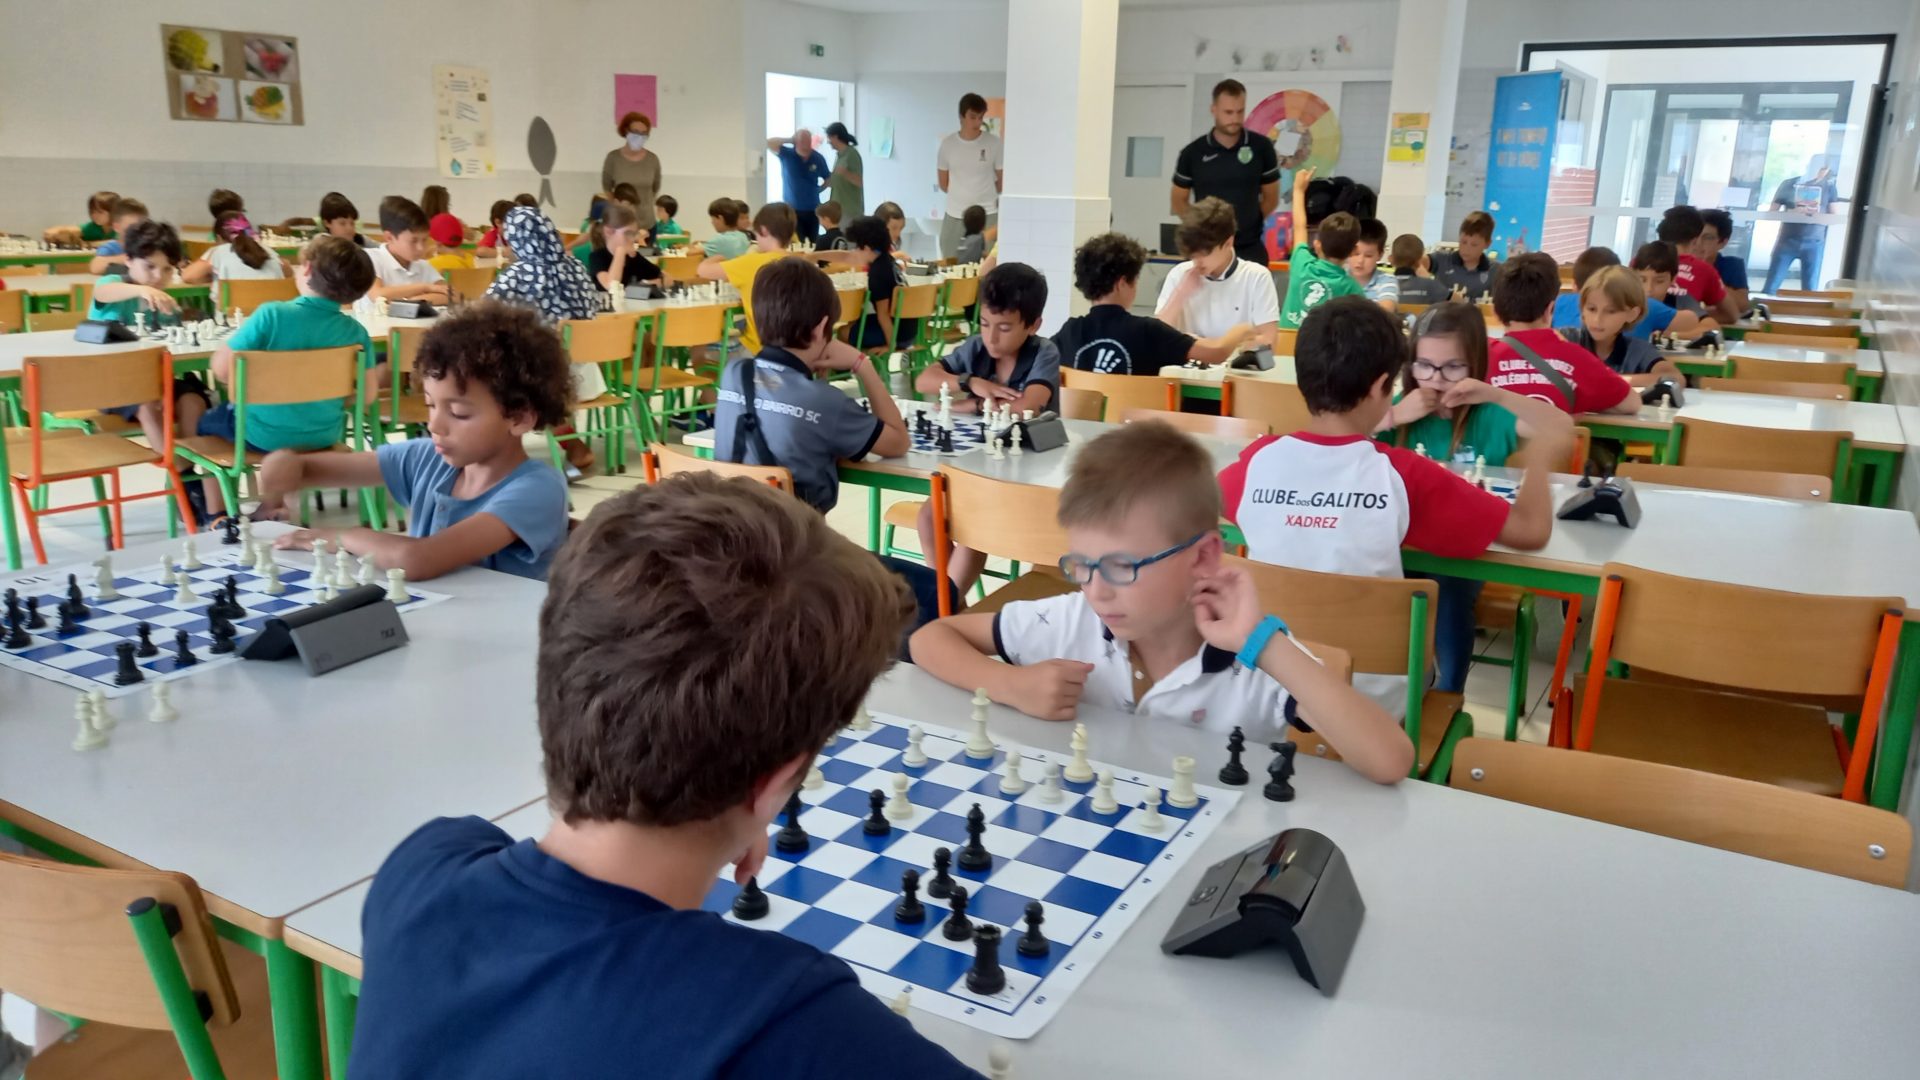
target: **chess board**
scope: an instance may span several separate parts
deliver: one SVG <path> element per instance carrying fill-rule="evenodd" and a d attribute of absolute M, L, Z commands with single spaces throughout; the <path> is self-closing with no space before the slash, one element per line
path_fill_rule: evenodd
<path fill-rule="evenodd" d="M 925 435 L 917 433 L 913 412 L 903 413 L 912 439 L 912 448 L 910 452 L 943 457 L 955 457 L 983 448 L 986 443 L 986 427 L 982 421 L 955 416 L 953 420 L 952 451 L 939 450 L 937 440 L 937 424 Z M 935 424 L 938 411 L 934 410 L 928 410 L 929 424 Z"/>
<path fill-rule="evenodd" d="M 1023 773 L 1033 786 L 1015 797 L 1001 794 L 999 784 L 1007 747 L 998 745 L 991 761 L 966 757 L 966 735 L 923 723 L 926 766 L 903 765 L 910 721 L 875 713 L 869 731 L 842 730 L 817 761 L 825 782 L 802 792 L 801 824 L 811 838 L 807 852 L 783 853 L 772 847 L 759 881 L 771 905 L 767 916 L 741 925 L 787 934 L 845 960 L 867 990 L 889 1002 L 911 987 L 911 1006 L 1008 1038 L 1029 1038 L 1051 1019 L 1157 894 L 1181 871 L 1240 798 L 1238 791 L 1196 785 L 1198 805 L 1184 810 L 1162 802 L 1159 832 L 1140 826 L 1141 802 L 1149 786 L 1169 789 L 1171 780 L 1115 767 L 1116 814 L 1098 814 L 1091 809 L 1093 783 L 1063 782 L 1060 802 L 1044 802 L 1038 782 L 1048 760 L 1066 767 L 1067 755 L 1027 750 Z M 949 904 L 925 895 L 935 848 L 959 849 L 967 840 L 965 816 L 977 802 L 989 822 L 982 839 L 993 858 L 988 871 L 950 870 L 969 893 L 968 918 L 1002 928 L 1000 956 L 1008 985 L 992 997 L 973 994 L 964 982 L 975 955 L 972 941 L 950 941 L 940 932 Z M 914 813 L 882 837 L 864 834 L 871 790 L 891 791 L 896 773 L 909 775 Z M 1025 905 L 1036 898 L 1046 906 L 1042 931 L 1052 942 L 1048 955 L 1034 959 L 1018 954 Z M 894 920 L 904 869 L 919 869 L 927 918 L 916 925 Z M 702 906 L 734 922 L 730 906 L 738 891 L 728 867 Z"/>
<path fill-rule="evenodd" d="M 99 689 L 110 699 L 138 693 L 155 680 L 169 681 L 233 662 L 268 618 L 319 602 L 323 596 L 308 567 L 280 563 L 281 596 L 265 594 L 266 576 L 240 566 L 240 548 L 220 546 L 217 539 L 203 534 L 199 539 L 212 547 L 198 556 L 205 565 L 189 572 L 189 589 L 201 598 L 186 606 L 175 602 L 176 586 L 159 584 L 160 565 L 134 567 L 116 555 L 114 585 L 121 599 L 104 601 L 95 600 L 97 568 L 89 563 L 13 576 L 0 584 L 18 590 L 21 604 L 36 596 L 45 627 L 28 631 L 32 641 L 23 649 L 0 648 L 0 664 L 61 683 L 80 691 Z M 235 652 L 214 654 L 206 609 L 228 576 L 234 577 L 245 616 L 235 620 Z M 137 639 L 139 623 L 148 622 L 158 655 L 138 659 L 147 681 L 123 686 L 115 684 L 117 642 Z M 66 598 L 68 574 L 75 575 L 91 612 L 74 635 L 59 636 L 59 604 Z M 397 607 L 404 612 L 448 599 L 447 595 L 423 590 L 408 584 L 410 601 Z M 186 630 L 198 664 L 176 666 L 176 631 Z"/>

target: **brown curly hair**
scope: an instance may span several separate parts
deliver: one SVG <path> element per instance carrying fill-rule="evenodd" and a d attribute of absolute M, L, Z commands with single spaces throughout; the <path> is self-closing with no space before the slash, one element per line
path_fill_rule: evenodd
<path fill-rule="evenodd" d="M 443 317 L 422 337 L 412 370 L 416 378 L 455 379 L 462 389 L 474 382 L 485 387 L 507 415 L 528 414 L 539 428 L 551 427 L 566 421 L 574 399 L 570 364 L 557 331 L 544 323 L 537 309 L 485 299 L 461 311 Z"/>

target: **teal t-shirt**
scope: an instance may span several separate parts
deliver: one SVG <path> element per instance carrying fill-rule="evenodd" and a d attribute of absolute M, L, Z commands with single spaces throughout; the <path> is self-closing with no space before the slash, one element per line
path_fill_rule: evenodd
<path fill-rule="evenodd" d="M 237 354 L 251 350 L 294 351 L 352 345 L 360 347 L 363 367 L 372 365 L 374 358 L 372 343 L 364 327 L 357 320 L 343 313 L 336 302 L 317 296 L 303 296 L 294 300 L 262 304 L 225 342 Z M 345 405 L 343 398 L 300 403 L 248 406 L 245 442 L 262 450 L 323 448 L 332 446 L 341 439 Z"/>
<path fill-rule="evenodd" d="M 753 243 L 746 233 L 738 231 L 732 231 L 719 234 L 703 243 L 706 257 L 718 257 L 724 260 L 730 260 L 744 254 L 752 248 Z"/>
<path fill-rule="evenodd" d="M 109 274 L 100 277 L 95 283 L 93 297 L 87 313 L 87 319 L 118 322 L 128 326 L 135 325 L 135 314 L 143 309 L 143 302 L 137 298 L 108 303 L 101 302 L 98 298 L 98 291 L 101 286 L 124 283 L 128 280 L 123 275 Z"/>
<path fill-rule="evenodd" d="M 656 236 L 681 236 L 686 234 L 681 226 L 673 219 L 668 219 L 656 222 L 654 231 Z"/>
<path fill-rule="evenodd" d="M 1470 465 L 1481 455 L 1489 466 L 1503 466 L 1516 449 L 1519 439 L 1516 416 L 1498 404 L 1482 404 L 1469 407 L 1458 447 L 1453 449 L 1454 418 L 1429 415 L 1399 429 L 1395 443 L 1410 448 L 1424 446 L 1425 455 L 1436 461 Z"/>
<path fill-rule="evenodd" d="M 1279 326 L 1284 329 L 1298 329 L 1308 312 L 1335 297 L 1352 295 L 1365 296 L 1365 288 L 1355 281 L 1342 264 L 1321 258 L 1306 244 L 1299 244 L 1290 256 L 1288 289 L 1281 312 Z"/>
<path fill-rule="evenodd" d="M 81 226 L 80 235 L 82 240 L 89 243 L 99 243 L 116 237 L 116 233 L 109 228 L 101 226 L 89 220 L 86 224 Z"/>

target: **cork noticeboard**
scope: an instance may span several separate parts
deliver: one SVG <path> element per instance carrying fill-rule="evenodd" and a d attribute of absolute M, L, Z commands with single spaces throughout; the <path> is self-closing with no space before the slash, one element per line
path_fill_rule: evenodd
<path fill-rule="evenodd" d="M 266 32 L 238 31 L 161 23 L 162 66 L 170 115 L 174 120 L 299 125 L 304 123 L 301 83 L 301 55 L 296 37 Z"/>

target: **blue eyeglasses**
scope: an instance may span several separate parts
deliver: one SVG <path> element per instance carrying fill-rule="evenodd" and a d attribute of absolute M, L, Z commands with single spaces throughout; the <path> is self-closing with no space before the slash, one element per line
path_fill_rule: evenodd
<path fill-rule="evenodd" d="M 1166 559 L 1194 545 L 1207 535 L 1204 531 L 1179 544 L 1144 558 L 1136 559 L 1117 553 L 1102 555 L 1096 559 L 1077 554 L 1070 553 L 1060 558 L 1058 565 L 1061 572 L 1072 582 L 1083 585 L 1091 583 L 1096 572 L 1110 585 L 1127 586 L 1136 582 L 1141 568 Z"/>

